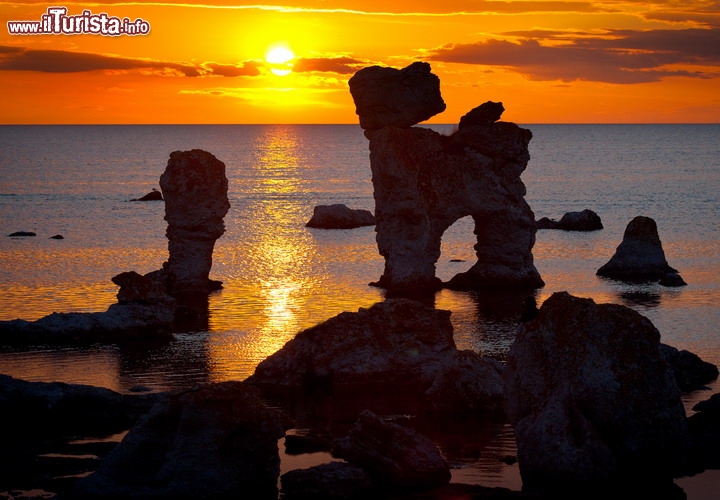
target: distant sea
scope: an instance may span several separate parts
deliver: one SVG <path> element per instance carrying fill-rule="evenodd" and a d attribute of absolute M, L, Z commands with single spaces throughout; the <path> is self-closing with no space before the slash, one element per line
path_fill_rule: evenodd
<path fill-rule="evenodd" d="M 109 278 L 123 271 L 149 272 L 160 267 L 167 257 L 163 202 L 129 202 L 157 187 L 171 151 L 199 148 L 209 151 L 226 164 L 231 208 L 225 219 L 227 232 L 217 243 L 211 277 L 224 281 L 224 289 L 211 295 L 209 331 L 177 333 L 170 343 L 139 348 L 100 345 L 81 348 L 34 348 L 17 351 L 0 348 L 0 372 L 29 380 L 92 384 L 124 392 L 139 384 L 160 391 L 207 382 L 245 379 L 262 359 L 282 347 L 296 333 L 344 311 L 366 307 L 384 299 L 382 290 L 367 285 L 381 276 L 384 262 L 376 250 L 374 227 L 328 232 L 304 227 L 316 204 L 344 203 L 352 208 L 374 209 L 367 140 L 357 125 L 284 125 L 114 126 L 0 126 L 0 319 L 36 319 L 52 312 L 102 311 L 115 301 L 116 287 Z M 662 341 L 720 365 L 720 125 L 522 125 L 533 131 L 530 162 L 522 177 L 535 216 L 559 219 L 565 212 L 591 209 L 601 217 L 605 229 L 591 233 L 539 230 L 533 253 L 536 266 L 547 284 L 535 293 L 539 304 L 555 291 L 626 305 L 648 317 L 661 332 Z M 435 296 L 435 307 L 451 310 L 457 346 L 502 360 L 514 338 L 521 295 L 443 290 Z M 689 286 L 671 289 L 655 284 L 627 284 L 597 277 L 594 272 L 612 257 L 628 222 L 638 214 L 654 218 L 669 264 L 678 270 Z M 474 264 L 472 221 L 465 217 L 445 233 L 437 275 L 446 280 Z M 508 486 L 507 471 L 485 472 L 481 484 Z M 688 395 L 686 405 L 708 397 L 719 388 L 713 383 L 711 390 Z M 14 231 L 33 231 L 37 237 L 7 238 Z M 450 134 L 452 125 L 430 127 Z"/>

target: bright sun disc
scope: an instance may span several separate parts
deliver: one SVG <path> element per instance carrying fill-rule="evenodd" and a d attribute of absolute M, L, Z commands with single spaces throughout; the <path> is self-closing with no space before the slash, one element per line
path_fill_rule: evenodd
<path fill-rule="evenodd" d="M 266 61 L 270 66 L 270 71 L 274 74 L 280 76 L 287 76 L 292 70 L 292 60 L 296 57 L 292 50 L 284 46 L 275 46 L 268 50 L 265 56 Z"/>

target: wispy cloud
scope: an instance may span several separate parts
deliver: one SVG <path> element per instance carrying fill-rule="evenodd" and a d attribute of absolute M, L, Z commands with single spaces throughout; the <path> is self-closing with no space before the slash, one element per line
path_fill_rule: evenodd
<path fill-rule="evenodd" d="M 193 77 L 216 76 L 232 77 L 243 76 L 256 76 L 260 74 L 257 61 L 247 61 L 234 65 L 209 62 L 199 64 L 120 57 L 108 55 L 60 50 L 36 50 L 6 46 L 0 46 L 0 70 L 13 71 L 31 71 L 47 73 L 75 73 L 97 71 L 113 71 L 150 70 L 151 73 L 166 76 L 180 76 Z"/>
<path fill-rule="evenodd" d="M 353 74 L 367 64 L 366 62 L 343 56 L 338 57 L 298 58 L 293 67 L 293 71 L 298 72 L 330 72 L 340 74 Z"/>
<path fill-rule="evenodd" d="M 210 74 L 213 75 L 229 77 L 248 76 L 260 76 L 259 63 L 255 61 L 247 61 L 237 65 L 216 63 L 212 62 L 203 63 L 202 68 Z"/>
<path fill-rule="evenodd" d="M 182 2 L 93 0 L 88 2 L 69 1 L 62 5 L 103 6 L 107 5 L 118 6 L 145 6 L 206 9 L 254 10 L 294 13 L 302 12 L 313 13 L 341 13 L 362 15 L 411 17 L 416 16 L 437 16 L 484 15 L 489 13 L 504 14 L 512 14 L 542 12 L 572 12 L 581 13 L 614 11 L 614 9 L 590 1 L 536 0 L 498 1 L 488 0 L 456 0 L 452 2 L 438 2 L 434 0 L 415 0 L 409 9 L 406 3 L 389 3 L 383 0 L 343 0 L 336 2 L 334 7 L 318 7 L 315 2 L 308 0 L 282 0 L 276 4 L 246 4 L 233 0 L 221 0 L 209 3 L 197 2 Z M 16 0 L 9 2 L 0 2 L 0 5 L 48 4 L 43 0 Z"/>
<path fill-rule="evenodd" d="M 39 50 L 10 46 L 0 46 L 0 71 L 31 71 L 47 73 L 75 73 L 97 71 L 123 71 L 140 70 L 146 73 L 165 76 L 208 77 L 212 76 L 225 77 L 254 77 L 263 74 L 262 69 L 268 67 L 265 62 L 250 60 L 232 64 L 215 62 L 191 63 L 120 57 L 116 56 L 63 50 Z M 347 56 L 334 56 L 330 57 L 299 58 L 294 62 L 293 71 L 299 73 L 332 73 L 343 75 L 352 74 L 369 63 Z"/>
<path fill-rule="evenodd" d="M 579 80 L 623 84 L 654 82 L 670 76 L 681 76 L 699 78 L 711 78 L 720 76 L 720 29 L 686 29 L 682 30 L 653 30 L 647 31 L 609 30 L 604 33 L 573 33 L 542 31 L 513 32 L 503 34 L 521 39 L 516 42 L 505 40 L 490 40 L 467 44 L 449 44 L 429 52 L 428 59 L 437 61 L 504 67 L 523 73 L 530 79 L 572 81 Z"/>

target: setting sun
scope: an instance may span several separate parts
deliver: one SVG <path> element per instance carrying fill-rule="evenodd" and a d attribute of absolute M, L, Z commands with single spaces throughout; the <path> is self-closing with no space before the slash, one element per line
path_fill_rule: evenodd
<path fill-rule="evenodd" d="M 292 63 L 295 57 L 295 55 L 289 47 L 282 45 L 276 45 L 270 48 L 269 48 L 265 56 L 266 61 L 270 66 L 270 71 L 277 76 L 285 76 L 291 73 L 293 64 Z"/>
<path fill-rule="evenodd" d="M 431 123 L 454 123 L 470 109 L 487 100 L 503 102 L 507 110 L 502 119 L 525 123 L 716 123 L 720 114 L 720 68 L 718 15 L 706 9 L 707 0 L 690 0 L 662 8 L 663 3 L 555 1 L 435 2 L 314 2 L 308 1 L 251 3 L 241 2 L 75 2 L 65 7 L 54 7 L 32 0 L 9 0 L 0 4 L 0 95 L 4 96 L 0 124 L 60 123 L 358 123 L 347 80 L 362 67 L 378 65 L 401 68 L 419 60 L 428 62 L 440 80 L 447 111 L 430 119 Z M 302 95 L 308 106 L 277 106 L 278 91 L 288 89 L 283 101 Z"/>

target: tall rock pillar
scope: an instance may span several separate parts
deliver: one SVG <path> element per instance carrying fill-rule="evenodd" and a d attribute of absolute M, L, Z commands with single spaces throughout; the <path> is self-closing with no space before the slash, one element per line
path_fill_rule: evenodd
<path fill-rule="evenodd" d="M 169 277 L 169 287 L 172 294 L 191 292 L 207 292 L 221 287 L 221 283 L 209 279 L 215 242 L 225 231 L 223 219 L 230 207 L 227 195 L 228 183 L 225 173 L 225 164 L 210 153 L 199 149 L 187 151 L 178 151 L 171 153 L 166 169 L 160 178 L 160 185 L 165 201 L 165 219 L 168 223 L 166 234 L 168 240 L 169 258 L 164 267 Z"/>
<path fill-rule="evenodd" d="M 473 289 L 489 287 L 515 287 L 536 288 L 544 284 L 533 263 L 532 250 L 535 240 L 534 214 L 524 199 L 525 187 L 519 177 L 529 161 L 528 144 L 532 137 L 531 132 L 512 123 L 498 121 L 504 109 L 502 103 L 488 102 L 472 110 L 461 118 L 457 132 L 447 137 L 432 130 L 412 126 L 444 110 L 439 78 L 431 72 L 429 64 L 417 62 L 401 70 L 374 66 L 360 70 L 348 82 L 362 126 L 369 141 L 375 209 L 378 250 L 385 259 L 384 273 L 376 285 L 393 290 L 417 290 L 442 288 Z M 442 234 L 457 220 L 470 214 L 475 222 L 477 264 L 444 284 L 435 275 L 435 265 L 440 255 Z"/>

